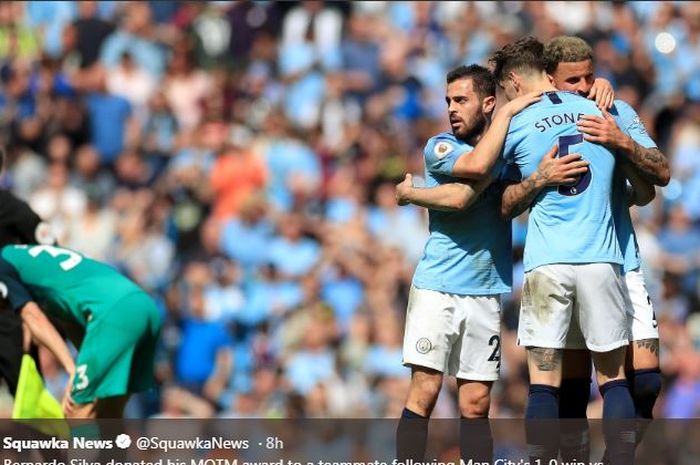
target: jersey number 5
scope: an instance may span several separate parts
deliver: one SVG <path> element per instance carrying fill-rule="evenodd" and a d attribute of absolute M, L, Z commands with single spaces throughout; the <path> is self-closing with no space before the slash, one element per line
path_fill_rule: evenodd
<path fill-rule="evenodd" d="M 558 187 L 559 194 L 566 196 L 573 196 L 578 195 L 585 191 L 589 186 L 591 181 L 591 169 L 589 165 L 587 172 L 579 178 L 575 185 L 569 186 L 563 185 Z M 583 135 L 579 133 L 579 134 L 560 136 L 558 142 L 558 156 L 564 156 L 570 154 L 570 147 L 584 142 Z"/>
<path fill-rule="evenodd" d="M 30 248 L 28 252 L 33 257 L 37 257 L 40 253 L 45 252 L 55 258 L 61 256 L 68 256 L 65 260 L 61 261 L 59 265 L 65 271 L 69 271 L 79 264 L 82 260 L 82 256 L 73 251 L 49 245 L 38 245 Z"/>

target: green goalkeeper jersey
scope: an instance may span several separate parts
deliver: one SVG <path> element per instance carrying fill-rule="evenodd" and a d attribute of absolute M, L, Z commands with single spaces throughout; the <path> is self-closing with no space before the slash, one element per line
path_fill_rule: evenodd
<path fill-rule="evenodd" d="M 30 301 L 34 301 L 49 314 L 59 319 L 67 320 L 85 328 L 88 322 L 101 317 L 100 312 L 106 312 L 110 307 L 102 305 L 106 302 L 115 302 L 131 294 L 145 291 L 110 266 L 88 258 L 75 251 L 54 246 L 42 245 L 9 245 L 0 249 L 0 292 L 9 301 L 12 308 L 17 311 Z"/>

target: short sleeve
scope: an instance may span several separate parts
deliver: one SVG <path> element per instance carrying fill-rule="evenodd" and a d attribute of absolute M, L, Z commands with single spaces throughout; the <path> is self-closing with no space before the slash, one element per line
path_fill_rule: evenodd
<path fill-rule="evenodd" d="M 615 106 L 617 113 L 616 119 L 620 129 L 640 145 L 645 148 L 654 148 L 658 146 L 649 135 L 639 116 L 631 106 L 625 102 L 616 99 Z"/>
<path fill-rule="evenodd" d="M 430 173 L 434 174 L 451 176 L 453 172 L 453 168 L 458 158 L 463 154 L 469 154 L 463 151 L 463 147 L 459 147 L 455 142 L 445 137 L 437 136 L 429 140 L 424 149 L 424 153 L 426 168 Z"/>

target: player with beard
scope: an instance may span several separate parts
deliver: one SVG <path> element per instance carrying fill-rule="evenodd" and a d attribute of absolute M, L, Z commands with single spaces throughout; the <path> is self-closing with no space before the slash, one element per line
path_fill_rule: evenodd
<path fill-rule="evenodd" d="M 460 433 L 463 458 L 488 463 L 492 458 L 492 438 L 487 419 L 490 405 L 490 390 L 498 375 L 500 364 L 500 294 L 511 291 L 510 224 L 499 216 L 500 195 L 495 184 L 465 211 L 450 211 L 467 205 L 455 205 L 442 210 L 429 209 L 430 236 L 414 276 L 409 296 L 403 350 L 403 362 L 412 369 L 410 389 L 397 433 L 397 455 L 399 459 L 424 460 L 427 435 L 427 422 L 435 405 L 445 374 L 457 377 L 460 414 L 463 419 Z M 502 169 L 497 161 L 511 118 L 525 107 L 540 100 L 540 93 L 531 93 L 508 103 L 492 116 L 495 103 L 495 85 L 490 71 L 477 65 L 459 67 L 448 73 L 446 99 L 452 132 L 439 133 L 428 141 L 424 150 L 426 183 L 429 187 L 471 178 L 474 185 L 460 184 L 462 188 L 483 190 Z"/>

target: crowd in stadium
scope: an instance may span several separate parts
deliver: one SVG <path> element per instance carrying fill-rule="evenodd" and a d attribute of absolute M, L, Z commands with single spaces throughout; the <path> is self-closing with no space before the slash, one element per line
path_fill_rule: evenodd
<path fill-rule="evenodd" d="M 411 373 L 401 362 L 403 323 L 411 277 L 428 234 L 425 210 L 395 205 L 394 186 L 407 173 L 423 173 L 423 147 L 428 137 L 449 128 L 444 103 L 445 73 L 459 64 L 485 63 L 493 50 L 527 33 L 546 41 L 560 34 L 578 35 L 589 42 L 595 51 L 596 75 L 611 81 L 617 96 L 633 106 L 671 163 L 672 180 L 648 207 L 633 210 L 644 272 L 659 323 L 664 390 L 656 407 L 656 417 L 700 417 L 700 5 L 696 2 L 300 2 L 41 2 L 0 2 L 0 144 L 6 148 L 9 166 L 1 182 L 31 205 L 52 226 L 60 244 L 116 266 L 155 296 L 165 320 L 157 360 L 158 391 L 137 396 L 128 407 L 127 416 L 316 417 L 400 417 Z M 522 417 L 527 395 L 525 352 L 515 344 L 526 220 L 513 221 L 514 291 L 505 302 L 501 380 L 494 387 L 491 417 Z M 45 379 L 59 398 L 67 377 L 49 357 L 42 358 Z M 442 395 L 432 417 L 455 416 L 455 395 Z M 589 416 L 600 417 L 600 395 L 592 388 Z M 5 417 L 12 403 L 9 397 L 1 405 Z"/>

